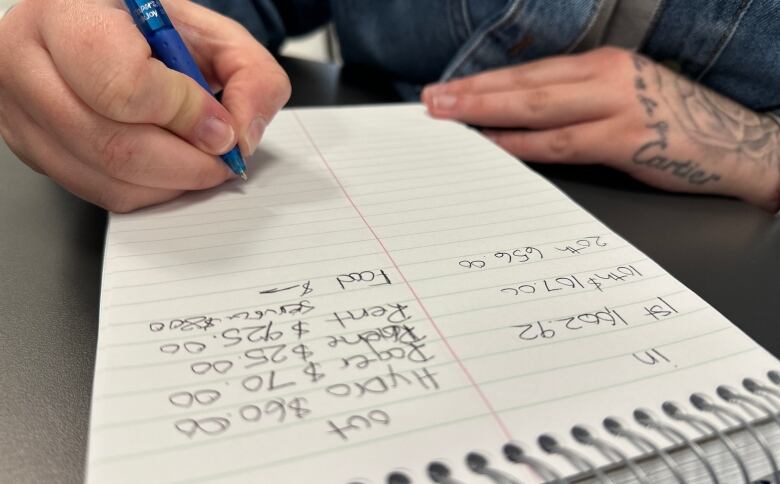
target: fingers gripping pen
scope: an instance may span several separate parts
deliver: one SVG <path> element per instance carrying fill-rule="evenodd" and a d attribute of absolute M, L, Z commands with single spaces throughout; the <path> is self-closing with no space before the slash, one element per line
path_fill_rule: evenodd
<path fill-rule="evenodd" d="M 168 67 L 190 77 L 203 87 L 206 91 L 210 92 L 209 86 L 179 34 L 175 29 L 159 0 L 125 0 L 125 3 L 138 27 L 152 49 L 153 55 Z M 246 167 L 238 145 L 221 157 L 234 173 L 247 180 Z"/>

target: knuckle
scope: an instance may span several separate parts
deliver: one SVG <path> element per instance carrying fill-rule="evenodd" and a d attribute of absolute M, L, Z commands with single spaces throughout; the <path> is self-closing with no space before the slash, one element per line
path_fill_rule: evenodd
<path fill-rule="evenodd" d="M 288 74 L 284 71 L 280 69 L 277 75 L 278 79 L 274 84 L 274 90 L 273 94 L 275 98 L 279 99 L 282 103 L 282 104 L 286 104 L 289 100 L 292 92 L 291 83 Z"/>
<path fill-rule="evenodd" d="M 128 213 L 143 207 L 144 203 L 140 200 L 137 194 L 132 187 L 122 186 L 118 183 L 113 182 L 106 184 L 105 188 L 94 195 L 93 203 L 113 213 Z"/>
<path fill-rule="evenodd" d="M 619 61 L 623 59 L 630 59 L 630 55 L 628 51 L 624 49 L 618 47 L 612 46 L 605 46 L 596 50 L 595 53 L 600 56 L 603 60 L 608 61 Z"/>
<path fill-rule="evenodd" d="M 539 114 L 545 111 L 548 107 L 550 103 L 550 92 L 544 88 L 537 88 L 528 92 L 524 100 L 525 108 L 528 112 L 535 114 Z"/>
<path fill-rule="evenodd" d="M 98 141 L 97 152 L 100 158 L 99 162 L 105 172 L 109 175 L 116 178 L 123 178 L 128 172 L 133 160 L 136 156 L 138 151 L 138 146 L 136 138 L 127 134 L 127 129 L 119 128 L 113 130 L 105 137 Z"/>
<path fill-rule="evenodd" d="M 22 122 L 14 124 L 14 120 L 6 120 L 2 107 L 4 105 L 0 101 L 0 142 L 4 141 L 9 150 L 21 161 L 33 170 L 41 174 L 45 174 L 45 172 L 40 166 L 37 159 L 34 157 L 28 137 L 22 132 L 27 129 L 23 120 L 18 120 Z M 38 140 L 38 144 L 46 142 Z M 14 128 L 10 128 L 13 124 Z"/>
<path fill-rule="evenodd" d="M 568 128 L 564 128 L 556 131 L 551 135 L 548 141 L 547 146 L 548 151 L 552 158 L 559 160 L 570 160 L 576 157 L 576 151 L 575 138 L 573 130 Z"/>
<path fill-rule="evenodd" d="M 90 197 L 89 201 L 108 211 L 118 213 L 117 209 L 124 203 L 119 199 L 121 198 L 109 185 L 103 189 L 98 191 Z"/>
<path fill-rule="evenodd" d="M 139 98 L 142 82 L 148 71 L 148 65 L 145 60 L 141 60 L 128 63 L 112 63 L 113 65 L 106 68 L 96 79 L 97 84 L 92 107 L 101 114 L 112 119 L 129 122 L 133 121 L 133 109 Z"/>
<path fill-rule="evenodd" d="M 517 87 L 521 87 L 528 82 L 528 76 L 525 70 L 515 67 L 508 70 L 510 84 Z"/>
<path fill-rule="evenodd" d="M 23 142 L 15 136 L 11 136 L 9 132 L 4 132 L 1 128 L 0 131 L 0 136 L 6 144 L 10 151 L 14 154 L 20 159 L 24 161 L 28 157 L 27 148 Z"/>
<path fill-rule="evenodd" d="M 612 46 L 599 48 L 600 54 L 601 62 L 604 67 L 610 69 L 613 73 L 617 71 L 622 73 L 630 70 L 633 65 L 632 53 L 624 49 Z"/>
<path fill-rule="evenodd" d="M 9 136 L 10 137 L 4 137 L 8 147 L 13 154 L 26 165 L 33 170 L 41 174 L 45 174 L 44 170 L 40 166 L 34 159 L 31 153 L 29 153 L 28 147 L 21 141 Z"/>
<path fill-rule="evenodd" d="M 129 196 L 123 195 L 115 191 L 103 193 L 97 202 L 98 205 L 107 210 L 114 213 L 119 213 L 119 214 L 132 212 L 139 207 L 138 203 L 132 200 Z"/>

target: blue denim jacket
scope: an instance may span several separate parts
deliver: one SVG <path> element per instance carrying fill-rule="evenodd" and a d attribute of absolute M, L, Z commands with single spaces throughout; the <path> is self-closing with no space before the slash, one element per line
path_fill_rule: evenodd
<path fill-rule="evenodd" d="M 395 80 L 415 87 L 443 78 L 458 77 L 488 69 L 573 51 L 592 30 L 606 4 L 615 4 L 614 0 L 196 0 L 239 21 L 272 50 L 278 48 L 286 37 L 305 33 L 329 21 L 333 22 L 339 37 L 344 62 L 365 64 L 381 69 Z M 771 111 L 780 115 L 780 0 L 660 0 L 637 49 L 656 60 L 673 63 L 684 74 L 757 111 Z M 642 2 L 648 0 L 621 0 L 625 2 Z"/>

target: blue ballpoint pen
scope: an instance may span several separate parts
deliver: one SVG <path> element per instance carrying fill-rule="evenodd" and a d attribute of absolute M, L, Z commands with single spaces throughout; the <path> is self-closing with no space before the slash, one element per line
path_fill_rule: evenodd
<path fill-rule="evenodd" d="M 179 34 L 175 29 L 159 0 L 125 0 L 126 5 L 139 29 L 149 44 L 155 57 L 161 61 L 169 68 L 175 70 L 188 76 L 194 80 L 208 92 L 210 92 L 209 86 Z M 247 180 L 246 167 L 238 145 L 221 157 L 234 173 Z"/>

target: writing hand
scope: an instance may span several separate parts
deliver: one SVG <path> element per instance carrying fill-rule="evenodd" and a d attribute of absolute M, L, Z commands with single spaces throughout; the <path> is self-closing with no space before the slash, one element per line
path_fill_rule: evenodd
<path fill-rule="evenodd" d="M 737 197 L 772 211 L 780 209 L 780 126 L 768 116 L 758 114 L 647 59 L 619 49 L 606 47 L 583 54 L 554 57 L 514 67 L 505 68 L 427 87 L 421 96 L 432 116 L 486 127 L 484 133 L 505 149 L 525 160 L 552 163 L 602 163 L 624 171 L 651 185 L 673 191 L 722 194 Z"/>
<path fill-rule="evenodd" d="M 114 212 L 125 212 L 173 198 L 188 190 L 203 189 L 217 185 L 232 177 L 226 165 L 214 155 L 225 153 L 238 142 L 245 155 L 255 150 L 265 126 L 289 98 L 289 80 L 270 54 L 239 24 L 186 0 L 168 0 L 165 6 L 213 88 L 224 87 L 223 106 L 188 77 L 167 68 L 151 56 L 151 50 L 120 1 L 26 0 L 10 11 L 0 22 L 0 134 L 15 154 L 34 169 L 49 176 L 74 194 Z"/>

